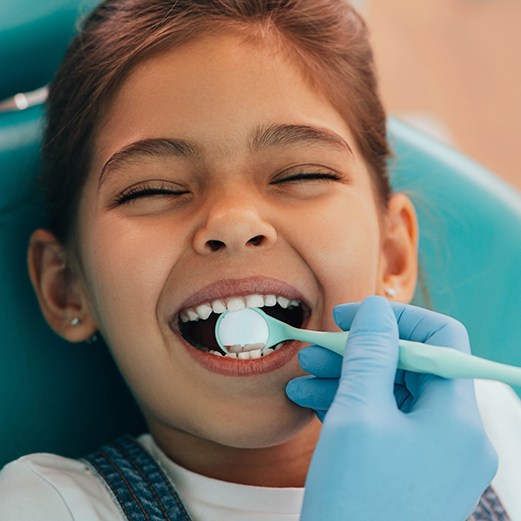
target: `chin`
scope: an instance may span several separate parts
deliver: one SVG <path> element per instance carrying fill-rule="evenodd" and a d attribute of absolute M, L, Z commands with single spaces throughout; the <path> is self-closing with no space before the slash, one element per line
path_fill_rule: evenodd
<path fill-rule="evenodd" d="M 245 411 L 237 414 L 233 420 L 220 422 L 215 427 L 211 436 L 214 442 L 229 447 L 245 449 L 258 449 L 267 448 L 283 444 L 304 433 L 307 429 L 316 428 L 317 419 L 313 411 L 298 406 L 285 399 L 284 403 L 273 406 L 271 410 Z"/>

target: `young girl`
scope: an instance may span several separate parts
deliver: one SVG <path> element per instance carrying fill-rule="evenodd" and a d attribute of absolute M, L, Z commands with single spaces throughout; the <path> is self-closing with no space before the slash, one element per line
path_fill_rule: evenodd
<path fill-rule="evenodd" d="M 52 228 L 33 232 L 29 252 L 30 275 L 49 326 L 72 343 L 102 335 L 142 411 L 150 432 L 135 440 L 125 437 L 80 461 L 44 454 L 27 456 L 7 466 L 0 476 L 0 520 L 58 520 L 191 519 L 196 521 L 245 520 L 420 520 L 509 519 L 505 511 L 516 508 L 506 485 L 489 488 L 497 466 L 496 454 L 484 431 L 471 382 L 397 371 L 398 337 L 469 350 L 465 328 L 450 318 L 405 304 L 413 297 L 417 272 L 417 225 L 412 204 L 404 194 L 391 194 L 386 171 L 388 155 L 384 112 L 379 100 L 365 26 L 349 4 L 341 0 L 108 0 L 94 11 L 71 46 L 51 89 L 43 150 L 45 165 L 43 187 L 49 203 Z M 291 340 L 252 358 L 222 355 L 211 332 L 219 312 L 244 307 L 262 307 L 269 313 L 303 328 L 352 330 L 344 358 Z"/>

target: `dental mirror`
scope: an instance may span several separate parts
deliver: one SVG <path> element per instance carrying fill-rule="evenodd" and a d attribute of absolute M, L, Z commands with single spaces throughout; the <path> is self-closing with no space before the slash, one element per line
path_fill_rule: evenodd
<path fill-rule="evenodd" d="M 246 308 L 241 310 L 224 312 L 219 316 L 215 328 L 215 336 L 218 344 L 224 352 L 262 350 L 270 348 L 286 340 L 297 340 L 321 346 L 343 356 L 349 333 L 348 331 L 334 332 L 323 332 L 297 328 L 271 317 L 258 308 Z M 496 380 L 515 386 L 521 387 L 521 368 L 492 361 L 449 348 L 400 339 L 399 344 L 399 361 L 398 368 L 415 372 L 434 374 L 446 378 L 476 378 Z"/>
<path fill-rule="evenodd" d="M 250 345 L 259 345 L 260 348 L 268 347 L 269 331 L 268 323 L 258 309 L 247 308 L 242 310 L 234 312 L 227 312 L 220 315 L 216 324 L 216 338 L 219 345 L 223 351 L 228 352 L 231 346 L 239 346 L 244 347 Z"/>

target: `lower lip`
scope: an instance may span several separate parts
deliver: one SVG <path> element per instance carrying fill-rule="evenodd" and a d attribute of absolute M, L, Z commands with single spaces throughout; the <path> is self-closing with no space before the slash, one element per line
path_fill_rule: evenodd
<path fill-rule="evenodd" d="M 201 351 L 193 347 L 181 337 L 182 343 L 189 355 L 200 365 L 208 371 L 222 375 L 238 377 L 254 376 L 275 371 L 289 363 L 296 355 L 302 346 L 302 342 L 294 341 L 286 342 L 283 347 L 267 356 L 251 360 L 239 360 L 228 357 L 215 355 Z"/>

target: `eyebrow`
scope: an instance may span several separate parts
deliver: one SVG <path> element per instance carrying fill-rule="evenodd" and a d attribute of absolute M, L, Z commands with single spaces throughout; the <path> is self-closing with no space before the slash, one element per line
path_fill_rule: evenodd
<path fill-rule="evenodd" d="M 275 146 L 310 145 L 316 144 L 329 146 L 346 151 L 353 155 L 353 151 L 347 142 L 335 132 L 325 128 L 307 125 L 293 124 L 276 124 L 255 128 L 250 137 L 249 144 L 252 151 L 257 151 Z M 191 160 L 201 160 L 203 156 L 202 147 L 195 142 L 183 139 L 171 138 L 146 138 L 126 145 L 112 154 L 101 170 L 98 182 L 98 188 L 102 185 L 108 174 L 114 172 L 135 159 L 162 156 L 171 156 Z"/>
<path fill-rule="evenodd" d="M 200 147 L 195 143 L 187 140 L 170 138 L 148 138 L 133 142 L 123 147 L 114 153 L 103 166 L 101 170 L 98 182 L 98 188 L 102 185 L 108 173 L 115 171 L 136 159 L 141 157 L 172 156 L 186 159 L 197 160 L 202 158 L 202 153 Z"/>
<path fill-rule="evenodd" d="M 279 124 L 257 128 L 252 135 L 251 142 L 252 149 L 256 150 L 273 146 L 291 145 L 306 144 L 311 145 L 316 144 L 323 145 L 327 145 L 342 149 L 353 155 L 353 151 L 347 142 L 338 134 L 328 129 L 309 125 L 289 124 Z"/>

